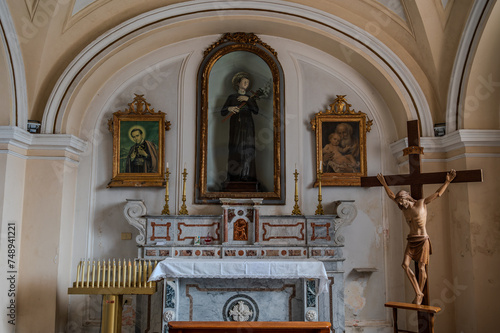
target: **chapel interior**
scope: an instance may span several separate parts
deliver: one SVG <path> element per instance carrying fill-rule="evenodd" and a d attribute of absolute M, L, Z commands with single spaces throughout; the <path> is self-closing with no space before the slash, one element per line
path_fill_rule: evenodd
<path fill-rule="evenodd" d="M 441 308 L 434 322 L 435 332 L 494 333 L 498 328 L 498 298 L 500 294 L 500 177 L 500 63 L 496 57 L 500 51 L 500 4 L 495 0 L 219 0 L 0 0 L 0 94 L 3 107 L 0 113 L 0 180 L 1 266 L 0 290 L 2 309 L 1 332 L 101 332 L 102 295 L 70 295 L 67 290 L 75 283 L 81 260 L 145 259 L 148 253 L 140 238 L 149 232 L 132 208 L 143 207 L 150 216 L 178 219 L 185 207 L 193 224 L 225 220 L 224 192 L 205 200 L 200 195 L 199 177 L 212 165 L 200 156 L 203 128 L 200 111 L 207 88 L 200 73 L 210 47 L 218 44 L 226 33 L 255 37 L 274 51 L 281 75 L 274 105 L 282 114 L 274 133 L 258 132 L 261 140 L 275 143 L 280 132 L 279 143 L 257 170 L 257 176 L 279 164 L 279 198 L 258 204 L 262 222 L 290 218 L 296 204 L 305 220 L 315 222 L 318 204 L 318 138 L 311 122 L 318 113 L 327 111 L 340 95 L 353 110 L 365 114 L 372 128 L 364 134 L 365 176 L 408 174 L 412 166 L 403 151 L 408 145 L 408 121 L 419 121 L 421 173 L 473 170 L 482 170 L 482 181 L 451 183 L 443 195 L 428 206 L 427 231 L 433 244 L 428 270 L 428 304 Z M 320 193 L 325 217 L 336 216 L 341 262 L 335 269 L 335 292 L 326 321 L 331 321 L 332 304 L 341 304 L 341 324 L 332 322 L 346 332 L 393 332 L 392 310 L 383 305 L 388 302 L 411 302 L 415 293 L 401 266 L 408 229 L 400 209 L 388 198 L 382 186 L 367 187 L 354 184 L 322 184 Z M 161 136 L 161 180 L 153 185 L 108 186 L 116 174 L 117 134 L 109 130 L 115 112 L 125 110 L 141 94 L 155 111 L 162 111 L 170 127 Z M 121 332 L 162 332 L 162 291 L 152 296 L 123 295 Z M 415 312 L 399 312 L 400 326 L 414 328 L 418 325 Z M 165 206 L 164 168 L 169 167 L 169 216 L 161 213 Z M 277 118 L 270 109 L 261 107 L 259 122 Z M 339 202 L 355 209 L 348 219 L 340 215 Z M 422 185 L 424 197 L 436 192 L 440 183 Z M 411 186 L 390 186 L 394 193 Z M 266 184 L 268 189 L 273 187 L 272 173 Z M 229 194 L 237 199 L 238 187 Z M 205 153 L 219 152 L 207 146 Z M 258 189 L 250 198 L 260 198 Z M 281 306 L 270 301 L 269 308 Z M 175 229 L 181 232 L 179 219 Z"/>

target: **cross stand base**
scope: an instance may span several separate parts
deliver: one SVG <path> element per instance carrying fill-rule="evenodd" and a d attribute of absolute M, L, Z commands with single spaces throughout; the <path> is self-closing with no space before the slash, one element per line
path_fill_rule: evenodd
<path fill-rule="evenodd" d="M 393 308 L 394 333 L 402 332 L 417 333 L 434 333 L 434 314 L 439 312 L 442 308 L 432 306 L 424 305 L 419 305 L 407 303 L 393 302 L 387 302 L 384 307 L 389 307 Z M 418 332 L 403 330 L 398 329 L 397 317 L 397 309 L 412 310 L 419 312 Z"/>

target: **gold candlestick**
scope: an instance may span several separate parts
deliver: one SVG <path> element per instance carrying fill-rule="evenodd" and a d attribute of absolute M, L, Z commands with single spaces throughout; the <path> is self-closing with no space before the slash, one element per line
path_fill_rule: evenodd
<path fill-rule="evenodd" d="M 165 204 L 161 213 L 163 215 L 170 215 L 169 206 L 169 179 L 170 171 L 169 173 L 168 162 L 165 174 L 165 182 L 166 186 L 165 199 Z"/>
<path fill-rule="evenodd" d="M 188 173 L 186 168 L 184 168 L 184 172 L 182 173 L 183 177 L 183 187 L 182 204 L 179 213 L 179 215 L 188 215 L 188 211 L 186 205 L 186 181 Z"/>
<path fill-rule="evenodd" d="M 295 194 L 294 198 L 295 204 L 291 215 L 302 215 L 302 213 L 298 204 L 298 178 L 299 172 L 298 174 L 297 169 L 295 169 L 294 177 L 295 179 Z"/>
<path fill-rule="evenodd" d="M 321 184 L 322 170 L 321 163 L 320 165 L 320 169 L 318 173 L 318 181 L 319 185 L 318 194 L 318 202 L 317 208 L 315 212 L 315 215 L 324 215 L 324 213 L 322 203 Z"/>

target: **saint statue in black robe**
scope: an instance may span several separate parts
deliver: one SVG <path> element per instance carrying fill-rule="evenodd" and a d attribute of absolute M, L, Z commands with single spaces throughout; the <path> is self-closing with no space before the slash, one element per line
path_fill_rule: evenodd
<path fill-rule="evenodd" d="M 228 165 L 226 182 L 257 182 L 255 159 L 255 127 L 252 114 L 258 114 L 259 109 L 254 97 L 247 93 L 250 82 L 247 73 L 240 72 L 235 75 L 232 80 L 233 85 L 237 91 L 237 93 L 229 95 L 221 111 L 221 115 L 225 117 L 230 117 L 228 148 Z"/>

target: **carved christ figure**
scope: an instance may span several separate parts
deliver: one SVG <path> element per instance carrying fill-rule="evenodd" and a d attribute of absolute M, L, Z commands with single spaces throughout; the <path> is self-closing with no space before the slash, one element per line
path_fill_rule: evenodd
<path fill-rule="evenodd" d="M 424 296 L 423 291 L 427 277 L 426 266 L 429 261 L 429 256 L 432 252 L 430 240 L 426 230 L 427 214 L 427 204 L 439 197 L 443 194 L 456 175 L 456 171 L 452 169 L 447 175 L 445 183 L 434 193 L 426 198 L 417 200 L 413 199 L 408 192 L 401 190 L 395 195 L 389 188 L 382 174 L 378 174 L 377 178 L 384 187 L 387 194 L 398 206 L 402 211 L 410 229 L 407 239 L 407 245 L 405 250 L 403 263 L 402 266 L 408 277 L 416 294 L 413 304 L 421 305 Z M 412 259 L 418 264 L 419 276 L 419 281 L 417 281 L 415 274 L 410 267 L 410 263 Z"/>

